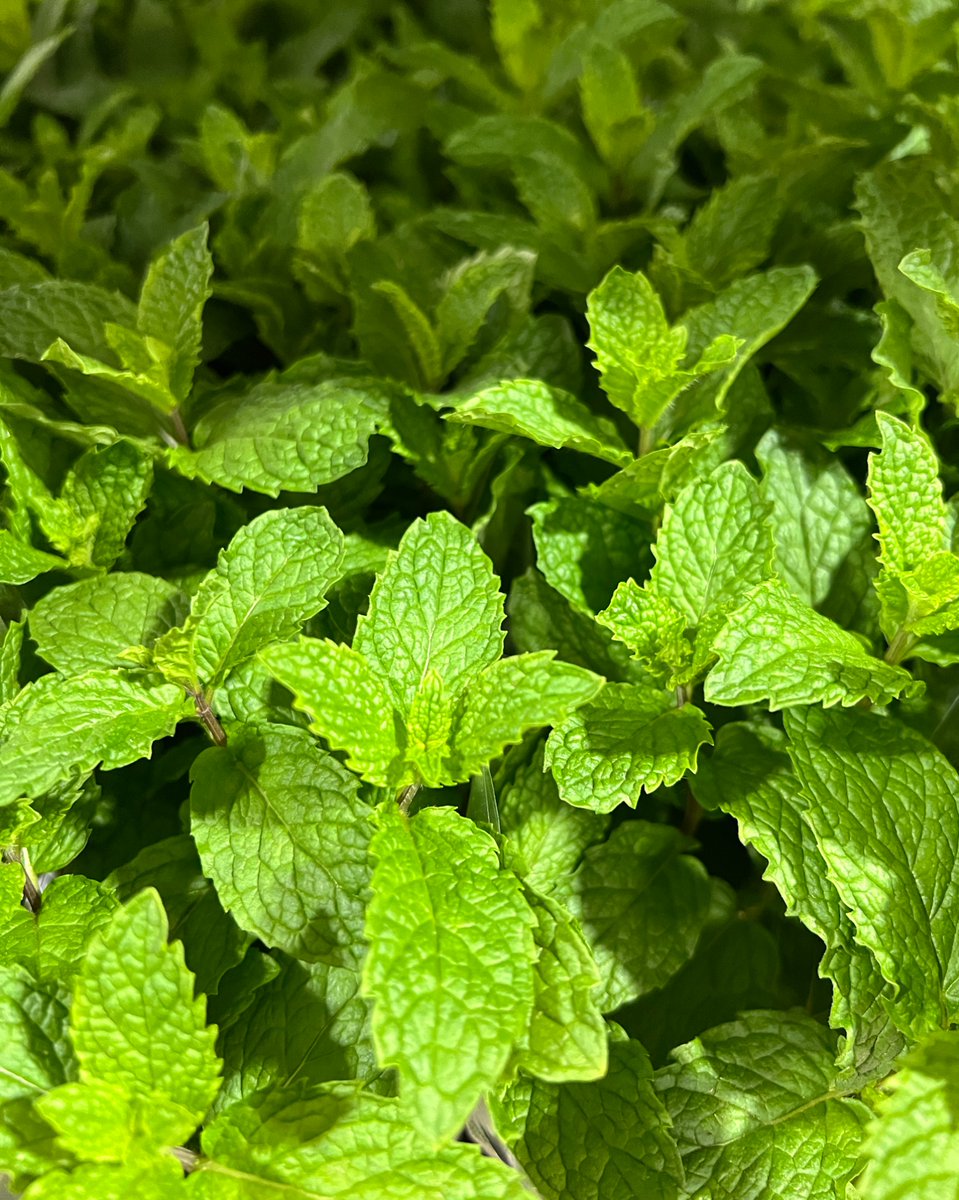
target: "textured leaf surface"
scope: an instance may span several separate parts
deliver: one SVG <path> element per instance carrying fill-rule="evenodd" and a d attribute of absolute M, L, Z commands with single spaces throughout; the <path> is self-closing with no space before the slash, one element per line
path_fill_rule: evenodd
<path fill-rule="evenodd" d="M 111 1084 L 137 1097 L 150 1097 L 156 1109 L 156 1125 L 152 1132 L 159 1144 L 174 1144 L 190 1136 L 217 1094 L 220 1064 L 214 1052 L 215 1029 L 205 1027 L 205 999 L 193 997 L 194 978 L 184 965 L 180 943 L 167 944 L 167 920 L 157 892 L 148 890 L 138 894 L 117 912 L 89 949 L 77 982 L 71 1016 L 71 1033 L 79 1062 L 81 1081 Z"/>
<path fill-rule="evenodd" d="M 38 550 L 20 540 L 7 530 L 0 530 L 0 582 L 17 585 L 25 583 L 50 570 L 63 569 L 64 564 L 62 560 L 44 551 Z"/>
<path fill-rule="evenodd" d="M 482 1157 L 477 1146 L 447 1145 L 435 1148 L 425 1143 L 422 1130 L 409 1122 L 401 1106 L 371 1095 L 354 1098 L 342 1087 L 328 1091 L 263 1093 L 227 1112 L 204 1133 L 203 1148 L 211 1159 L 190 1180 L 192 1194 L 207 1200 L 256 1200 L 274 1190 L 294 1200 L 448 1200 L 454 1196 L 463 1200 L 523 1200 L 527 1195 L 518 1175 L 500 1163 Z"/>
<path fill-rule="evenodd" d="M 232 670 L 250 660 L 264 645 L 294 637 L 305 620 L 324 608 L 326 591 L 338 574 L 343 552 L 343 536 L 323 508 L 304 507 L 266 512 L 243 527 L 219 557 L 217 566 L 203 581 L 192 599 L 191 611 L 183 627 L 164 636 L 155 646 L 154 659 L 169 677 L 185 683 L 215 689 Z"/>
<path fill-rule="evenodd" d="M 591 614 L 606 606 L 617 585 L 624 577 L 645 575 L 651 559 L 645 544 L 651 539 L 648 526 L 614 510 L 578 497 L 540 503 L 528 510 L 533 520 L 533 534 L 537 552 L 537 566 L 550 584 L 576 607 Z"/>
<path fill-rule="evenodd" d="M 858 555 L 871 530 L 871 520 L 864 497 L 840 461 L 791 442 L 775 429 L 766 433 L 755 451 L 763 471 L 762 494 L 772 507 L 777 570 L 793 593 L 815 608 L 825 604 L 837 583 L 849 585 L 840 573 L 851 558 Z"/>
<path fill-rule="evenodd" d="M 631 684 L 610 684 L 550 734 L 546 748 L 546 766 L 553 772 L 563 801 L 606 813 L 622 803 L 635 807 L 642 792 L 650 793 L 662 785 L 676 783 L 688 770 L 695 770 L 699 747 L 711 743 L 710 726 L 701 710 L 689 703 L 677 708 L 674 695 Z"/>
<path fill-rule="evenodd" d="M 59 1171 L 49 1173 L 32 1185 L 24 1195 L 24 1200 L 126 1200 L 133 1195 L 139 1200 L 175 1200 L 186 1193 L 182 1169 L 170 1155 L 157 1155 L 148 1159 L 122 1164 L 85 1164 L 68 1173 Z"/>
<path fill-rule="evenodd" d="M 534 940 L 538 953 L 534 971 L 534 1002 L 528 1033 L 517 1059 L 520 1068 L 538 1079 L 556 1081 L 596 1079 L 605 1075 L 607 1067 L 607 1031 L 598 1002 L 600 975 L 590 950 L 578 928 L 560 903 L 527 890 L 526 895 L 535 916 Z"/>
<path fill-rule="evenodd" d="M 119 666 L 121 652 L 130 646 L 150 645 L 160 636 L 178 623 L 184 616 L 182 595 L 176 586 L 162 579 L 139 573 L 117 574 L 94 577 L 51 590 L 34 605 L 29 616 L 30 632 L 40 655 L 57 670 L 65 674 L 78 674 L 94 668 Z"/>
<path fill-rule="evenodd" d="M 885 414 L 877 415 L 882 438 L 882 452 L 870 456 L 869 475 L 869 502 L 875 514 L 879 530 L 880 556 L 884 566 L 898 575 L 919 567 L 930 557 L 948 547 L 947 516 L 938 474 L 938 461 L 929 440 L 924 434 Z"/>
<path fill-rule="evenodd" d="M 386 683 L 363 656 L 350 647 L 330 641 L 302 638 L 297 642 L 271 647 L 261 653 L 260 658 L 274 677 L 294 693 L 296 706 L 310 715 L 312 730 L 324 736 L 333 748 L 348 751 L 348 765 L 370 782 L 383 786 L 399 786 L 404 778 L 402 744 L 396 725 L 396 717 Z"/>
<path fill-rule="evenodd" d="M 450 419 L 472 423 L 504 433 L 522 436 L 542 446 L 559 448 L 566 447 L 621 466 L 630 461 L 630 455 L 611 421 L 595 414 L 573 395 L 540 381 L 518 379 L 486 389 L 459 403 Z"/>
<path fill-rule="evenodd" d="M 587 850 L 577 871 L 555 891 L 579 921 L 599 967 L 602 983 L 598 999 L 604 1012 L 610 1012 L 629 1001 L 664 984 L 692 954 L 708 913 L 710 895 L 708 877 L 700 862 L 683 853 L 692 844 L 674 828 L 641 821 L 631 821 L 617 827 L 608 840 Z"/>
<path fill-rule="evenodd" d="M 857 1170 L 866 1110 L 856 1102 L 835 1098 L 835 1071 L 827 1033 L 806 1015 L 758 1010 L 736 1022 L 720 1026 L 673 1052 L 675 1063 L 658 1071 L 655 1083 L 672 1121 L 686 1173 L 686 1192 L 692 1196 L 710 1195 L 725 1200 L 758 1200 L 772 1195 L 789 1196 L 791 1200 L 843 1199 L 847 1182 Z"/>
<path fill-rule="evenodd" d="M 381 388 L 360 386 L 352 380 L 329 380 L 318 384 L 266 380 L 239 397 L 227 397 L 200 418 L 192 432 L 193 450 L 181 447 L 169 450 L 168 461 L 179 473 L 236 491 L 248 489 L 276 497 L 283 490 L 312 492 L 362 466 L 367 460 L 369 438 L 386 419 L 387 397 Z"/>
<path fill-rule="evenodd" d="M 587 847 L 603 839 L 608 823 L 607 817 L 565 803 L 561 800 L 553 776 L 543 768 L 544 744 L 540 742 L 529 762 L 517 768 L 509 784 L 499 793 L 498 806 L 502 828 L 507 837 L 510 860 L 534 889 L 545 895 L 572 872 Z"/>
<path fill-rule="evenodd" d="M 183 943 L 186 966 L 196 976 L 196 989 L 209 995 L 216 993 L 223 975 L 240 962 L 253 936 L 244 933 L 222 907 L 210 880 L 204 876 L 195 844 L 190 835 L 180 834 L 148 845 L 129 862 L 112 872 L 108 878 L 122 903 L 146 888 L 155 888 L 163 901 L 169 923 L 170 938 Z"/>
<path fill-rule="evenodd" d="M 864 1200 L 889 1200 L 906 1195 L 917 1200 L 954 1200 L 959 1193 L 959 1123 L 956 1106 L 959 1095 L 959 1040 L 954 1032 L 940 1032 L 921 1043 L 907 1058 L 892 1082 L 891 1092 L 881 1100 L 877 1119 L 870 1128 L 867 1144 L 869 1164 L 859 1185 Z"/>
<path fill-rule="evenodd" d="M 456 695 L 479 671 L 499 658 L 503 644 L 503 599 L 489 561 L 467 528 L 446 513 L 436 513 L 411 525 L 374 585 L 368 614 L 359 619 L 353 646 L 387 682 L 395 706 L 402 715 L 408 712 L 422 678 L 433 669 L 449 694 Z"/>
<path fill-rule="evenodd" d="M 523 1077 L 509 1087 L 500 1105 L 508 1124 L 511 1145 L 544 1200 L 631 1200 L 638 1195 L 654 1200 L 677 1200 L 683 1193 L 683 1170 L 664 1107 L 653 1087 L 653 1075 L 646 1052 L 639 1042 L 615 1039 L 609 1045 L 609 1072 L 598 1083 L 553 1084 Z"/>
<path fill-rule="evenodd" d="M 881 999 L 886 986 L 872 953 L 855 940 L 855 928 L 831 878 L 812 825 L 806 816 L 807 803 L 788 757 L 785 737 L 768 727 L 734 724 L 725 726 L 718 737 L 715 751 L 691 783 L 697 798 L 706 808 L 718 807 L 738 819 L 741 836 L 758 850 L 768 862 L 765 874 L 778 887 L 790 915 L 796 916 L 826 944 L 819 971 L 834 982 L 831 1024 L 846 1031 L 846 1042 L 839 1059 L 841 1067 L 869 1078 L 885 1073 L 903 1045 Z"/>
<path fill-rule="evenodd" d="M 913 1036 L 942 1026 L 959 1008 L 959 944 L 956 911 L 959 901 L 959 776 L 949 762 L 917 732 L 872 713 L 856 711 L 824 711 L 814 708 L 787 712 L 785 719 L 791 757 L 808 803 L 804 813 L 813 830 L 831 878 L 856 927 L 856 939 L 872 952 L 883 975 L 897 990 L 886 1002 L 901 1030 Z"/>
<path fill-rule="evenodd" d="M 853 705 L 864 699 L 882 705 L 902 695 L 914 694 L 917 686 L 908 672 L 867 654 L 859 640 L 794 596 L 779 579 L 771 579 L 754 590 L 728 619 L 712 644 L 720 659 L 707 676 L 703 696 L 713 703 L 733 706 L 766 701 L 771 711 L 802 704 Z"/>
<path fill-rule="evenodd" d="M 39 796 L 75 773 L 87 773 L 100 763 L 108 771 L 149 756 L 153 742 L 172 733 L 180 717 L 185 715 L 183 692 L 169 685 L 149 687 L 128 674 L 101 670 L 76 676 L 45 675 L 25 688 L 7 710 L 0 752 L 0 804 L 9 804 L 21 796 Z"/>
<path fill-rule="evenodd" d="M 500 867 L 498 852 L 491 838 L 448 808 L 427 809 L 410 820 L 388 807 L 372 846 L 376 861 L 366 931 L 370 947 L 363 983 L 374 1004 L 373 1027 L 380 1063 L 399 1067 L 402 1106 L 430 1141 L 437 1142 L 457 1131 L 479 1097 L 505 1067 L 511 1047 L 527 1027 L 533 1005 L 533 917 L 514 875 Z"/>
<path fill-rule="evenodd" d="M 301 959 L 347 966 L 361 957 L 364 913 L 369 881 L 368 856 L 372 827 L 372 811 L 358 798 L 356 779 L 335 760 L 320 750 L 307 732 L 287 726 L 237 730 L 226 747 L 211 747 L 196 760 L 191 772 L 191 829 L 207 876 L 213 880 L 224 907 L 233 913 L 239 924 L 270 946 L 276 946 Z"/>
<path fill-rule="evenodd" d="M 0 897 L 0 962 L 7 964 L 18 962 L 30 968 L 39 979 L 67 981 L 78 971 L 90 939 L 109 922 L 117 902 L 109 888 L 81 876 L 65 876 L 57 879 L 44 891 L 42 908 L 36 915 L 20 906 L 24 876 L 18 864 L 0 867 L 0 876 L 5 877 L 0 889 L 7 894 Z"/>

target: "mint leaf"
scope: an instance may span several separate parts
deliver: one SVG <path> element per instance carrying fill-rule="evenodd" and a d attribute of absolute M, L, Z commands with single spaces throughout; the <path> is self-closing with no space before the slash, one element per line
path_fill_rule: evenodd
<path fill-rule="evenodd" d="M 76 1076 L 77 1063 L 68 1032 L 69 995 L 64 985 L 53 980 L 40 982 L 26 969 L 19 965 L 0 968 L 0 1030 L 2 1034 L 3 1058 L 0 1067 L 0 1158 L 4 1171 L 29 1177 L 49 1169 L 58 1159 L 50 1128 L 39 1121 L 32 1111 L 32 1103 L 38 1096 Z"/>
<path fill-rule="evenodd" d="M 869 477 L 869 502 L 877 519 L 880 558 L 884 567 L 895 574 L 902 574 L 920 566 L 930 557 L 948 548 L 946 507 L 943 501 L 936 455 L 928 439 L 921 431 L 911 429 L 896 418 L 880 413 L 877 418 L 882 439 L 882 452 L 870 456 Z"/>
<path fill-rule="evenodd" d="M 48 553 L 34 548 L 18 539 L 8 530 L 0 529 L 0 583 L 17 585 L 25 583 L 48 571 L 62 569 L 66 566 L 63 560 Z"/>
<path fill-rule="evenodd" d="M 446 1145 L 435 1148 L 424 1144 L 422 1130 L 408 1121 L 405 1111 L 394 1102 L 334 1085 L 331 1089 L 264 1092 L 226 1112 L 204 1132 L 203 1149 L 209 1157 L 190 1180 L 195 1193 L 210 1200 L 248 1200 L 278 1187 L 292 1200 L 386 1197 L 390 1200 L 444 1200 L 452 1195 L 467 1200 L 523 1200 L 527 1194 L 518 1175 L 500 1163 L 483 1158 L 477 1146 Z"/>
<path fill-rule="evenodd" d="M 957 954 L 952 913 L 957 901 L 953 846 L 959 843 L 959 778 L 950 763 L 917 732 L 873 714 L 854 711 L 824 711 L 814 708 L 790 711 L 784 716 L 790 755 L 808 803 L 804 811 L 826 863 L 829 874 L 855 926 L 857 941 L 872 952 L 884 977 L 896 990 L 884 1000 L 898 1027 L 911 1037 L 939 1028 L 957 1008 Z M 909 933 L 903 935 L 905 912 Z M 919 825 L 912 817 L 922 813 Z"/>
<path fill-rule="evenodd" d="M 179 473 L 238 492 L 247 489 L 275 497 L 283 490 L 312 492 L 362 466 L 367 460 L 369 439 L 386 419 L 388 393 L 382 385 L 351 379 L 283 380 L 283 376 L 264 380 L 244 389 L 239 395 L 229 393 L 204 412 L 191 431 L 191 448 L 177 446 L 168 450 L 167 460 Z"/>
<path fill-rule="evenodd" d="M 610 684 L 593 700 L 586 703 L 550 734 L 546 747 L 545 763 L 554 775 L 563 801 L 604 813 L 623 803 L 635 807 L 642 792 L 650 793 L 664 784 L 671 785 L 696 768 L 699 747 L 711 743 L 710 726 L 701 710 L 689 703 L 677 708 L 675 696 L 632 684 Z"/>
<path fill-rule="evenodd" d="M 770 579 L 754 590 L 727 620 L 712 644 L 719 660 L 707 676 L 703 694 L 709 702 L 733 706 L 765 701 L 772 711 L 798 704 L 853 705 L 864 699 L 882 705 L 902 695 L 914 695 L 918 686 L 904 669 L 890 665 L 867 654 L 860 641 L 794 596 L 779 579 Z"/>
<path fill-rule="evenodd" d="M 75 773 L 87 773 L 99 764 L 108 771 L 149 756 L 153 742 L 172 733 L 179 719 L 185 715 L 183 692 L 169 685 L 149 686 L 122 672 L 101 670 L 74 676 L 48 675 L 28 685 L 6 710 L 0 745 L 0 804 L 9 804 L 22 796 L 38 797 Z"/>
<path fill-rule="evenodd" d="M 42 658 L 63 674 L 78 674 L 90 669 L 120 666 L 122 651 L 136 645 L 151 646 L 156 639 L 181 621 L 185 615 L 183 597 L 176 585 L 154 576 L 132 573 L 97 576 L 51 590 L 32 607 L 29 614 L 30 633 Z"/>
<path fill-rule="evenodd" d="M 379 1062 L 399 1068 L 401 1106 L 430 1142 L 438 1143 L 458 1130 L 481 1094 L 497 1079 L 529 1021 L 533 1006 L 534 918 L 514 876 L 500 865 L 498 852 L 490 837 L 449 809 L 426 809 L 410 820 L 388 805 L 371 848 L 376 862 L 365 931 L 370 947 L 364 971 L 364 989 L 373 1001 L 373 1031 Z"/>
<path fill-rule="evenodd" d="M 350 647 L 327 640 L 301 638 L 297 643 L 270 648 L 260 654 L 261 660 L 272 675 L 294 693 L 296 707 L 309 714 L 311 729 L 325 738 L 332 748 L 346 750 L 349 766 L 368 781 L 383 787 L 400 787 L 408 773 L 404 767 L 404 748 L 398 737 L 395 711 L 386 698 L 386 682 L 370 665 L 365 658 Z"/>
<path fill-rule="evenodd" d="M 845 1070 L 869 1079 L 884 1075 L 903 1046 L 882 999 L 886 986 L 874 956 L 856 941 L 856 931 L 815 838 L 815 828 L 806 815 L 808 804 L 787 756 L 787 742 L 780 732 L 759 725 L 732 724 L 724 727 L 717 738 L 716 749 L 693 780 L 694 793 L 705 808 L 721 808 L 739 821 L 740 835 L 768 860 L 764 876 L 776 885 L 785 902 L 787 914 L 797 917 L 825 943 L 826 950 L 818 970 L 834 982 L 830 1023 L 846 1032 L 838 1064 Z"/>
<path fill-rule="evenodd" d="M 919 1200 L 954 1194 L 959 1164 L 959 1143 L 957 1139 L 956 1090 L 959 1079 L 959 1050 L 953 1033 L 939 1032 L 922 1041 L 905 1059 L 896 1075 L 888 1082 L 889 1092 L 880 1099 L 876 1121 L 869 1128 L 866 1148 L 869 1159 L 865 1174 L 859 1182 L 866 1200 L 888 1200 L 906 1187 Z"/>
<path fill-rule="evenodd" d="M 217 1046 L 223 1061 L 223 1085 L 216 1103 L 217 1112 L 227 1108 L 234 1100 L 251 1097 L 259 1091 L 300 1083 L 315 1084 L 330 1080 L 371 1078 L 378 1069 L 370 1029 L 370 1004 L 360 994 L 360 976 L 354 969 L 317 963 L 304 964 L 279 955 L 279 972 L 252 992 L 245 1007 L 222 1027 Z"/>
<path fill-rule="evenodd" d="M 840 461 L 793 441 L 776 430 L 767 430 L 756 449 L 756 456 L 763 470 L 762 493 L 771 506 L 778 572 L 793 593 L 815 608 L 838 601 L 830 593 L 851 586 L 842 569 L 863 554 L 863 546 L 871 531 L 870 513 L 858 488 Z"/>
<path fill-rule="evenodd" d="M 367 862 L 373 815 L 357 794 L 357 781 L 336 760 L 321 751 L 306 731 L 280 726 L 236 731 L 226 747 L 211 747 L 196 760 L 191 771 L 191 829 L 206 875 L 213 880 L 223 906 L 234 914 L 239 924 L 270 946 L 276 946 L 301 959 L 349 966 L 361 958 L 365 903 L 369 886 Z"/>
<path fill-rule="evenodd" d="M 215 690 L 232 670 L 251 660 L 263 645 L 292 638 L 305 621 L 324 607 L 327 588 L 337 578 L 343 551 L 343 536 L 322 507 L 268 511 L 244 526 L 220 555 L 215 569 L 206 576 L 192 598 L 190 613 L 183 625 L 163 635 L 154 645 L 151 659 L 167 678 L 194 689 Z"/>
<path fill-rule="evenodd" d="M 473 774 L 482 766 L 500 755 L 506 746 L 520 741 L 526 730 L 564 722 L 572 712 L 595 696 L 602 686 L 602 680 L 581 668 L 554 660 L 552 650 L 503 659 L 484 669 L 468 687 L 452 725 L 451 735 L 455 750 L 454 774 L 458 777 Z"/>
<path fill-rule="evenodd" d="M 51 544 L 65 556 L 70 566 L 84 570 L 109 569 L 122 553 L 131 528 L 144 505 L 152 483 L 152 462 L 142 449 L 127 441 L 119 441 L 108 447 L 87 450 L 67 474 L 58 499 L 40 514 L 40 523 Z"/>
<path fill-rule="evenodd" d="M 836 1097 L 833 1061 L 826 1031 L 803 1014 L 759 1011 L 717 1028 L 673 1052 L 674 1063 L 658 1071 L 655 1084 L 672 1121 L 686 1175 L 686 1189 L 692 1195 L 709 1186 L 722 1194 L 753 1200 L 778 1192 L 799 1198 L 844 1195 L 846 1185 L 858 1169 L 866 1109 L 858 1102 Z"/>
<path fill-rule="evenodd" d="M 11 286 L 0 291 L 0 355 L 40 362 L 46 351 L 58 338 L 62 338 L 81 353 L 104 359 L 110 358 L 111 348 L 104 335 L 104 326 L 109 322 L 132 327 L 135 321 L 135 308 L 122 295 L 88 284 L 73 281 L 46 280 Z"/>
<path fill-rule="evenodd" d="M 205 1027 L 205 999 L 193 997 L 193 976 L 184 968 L 182 947 L 177 943 L 167 945 L 167 921 L 158 894 L 146 889 L 117 911 L 88 951 L 77 982 L 71 1015 L 71 1036 L 76 1050 L 82 1084 L 114 1086 L 140 1102 L 148 1102 L 151 1118 L 148 1133 L 154 1145 L 175 1145 L 189 1137 L 208 1109 L 219 1087 L 219 1062 L 214 1052 L 215 1030 Z"/>
<path fill-rule="evenodd" d="M 603 1012 L 609 1012 L 647 992 L 662 986 L 692 955 L 709 909 L 709 880 L 701 864 L 684 853 L 692 843 L 675 829 L 642 821 L 632 821 L 616 827 L 608 841 L 587 849 L 578 870 L 554 891 L 580 923 L 598 965 L 602 981 L 598 999 Z"/>
<path fill-rule="evenodd" d="M 611 421 L 595 414 L 573 395 L 537 380 L 517 379 L 482 390 L 458 403 L 447 419 L 475 424 L 504 433 L 519 435 L 545 447 L 567 447 L 620 466 L 630 461 L 630 455 Z"/>
<path fill-rule="evenodd" d="M 591 333 L 590 348 L 596 353 L 596 364 L 610 402 L 625 412 L 639 428 L 652 429 L 673 400 L 696 376 L 709 373 L 733 360 L 739 344 L 734 337 L 722 335 L 713 340 L 697 359 L 687 357 L 687 331 L 684 326 L 669 327 L 660 299 L 642 273 L 631 274 L 616 266 L 589 296 L 587 312 Z"/>
<path fill-rule="evenodd" d="M 554 779 L 543 767 L 544 744 L 540 742 L 530 760 L 516 769 L 509 783 L 499 791 L 498 805 L 502 829 L 507 836 L 511 864 L 522 873 L 526 881 L 540 894 L 548 894 L 571 873 L 586 848 L 603 839 L 608 823 L 606 817 L 566 804 L 560 799 Z"/>
<path fill-rule="evenodd" d="M 175 1200 L 182 1190 L 182 1169 L 170 1155 L 157 1155 L 123 1164 L 85 1164 L 70 1172 L 55 1171 L 45 1175 L 31 1186 L 25 1194 L 25 1200 L 121 1200 L 135 1194 L 139 1200 Z M 93 1111 L 88 1113 L 90 1127 L 97 1128 L 99 1113 Z M 76 1092 L 67 1092 L 71 1102 L 75 1103 Z M 85 1124 L 78 1133 L 78 1138 L 87 1131 Z"/>
<path fill-rule="evenodd" d="M 676 1200 L 682 1194 L 683 1170 L 664 1107 L 653 1088 L 653 1072 L 641 1043 L 613 1037 L 609 1046 L 609 1070 L 596 1084 L 570 1083 L 552 1084 L 521 1076 L 506 1092 L 496 1109 L 509 1141 L 536 1188 L 546 1200 L 598 1200 L 602 1197 L 650 1196 L 660 1200 Z"/>
<path fill-rule="evenodd" d="M 209 995 L 216 994 L 223 976 L 239 964 L 252 938 L 240 930 L 230 916 L 223 910 L 211 881 L 204 876 L 195 844 L 187 834 L 181 834 L 149 844 L 129 862 L 111 872 L 108 880 L 122 903 L 147 888 L 154 888 L 159 894 L 166 910 L 171 938 L 183 943 L 186 967 L 196 976 L 196 990 Z"/>
<path fill-rule="evenodd" d="M 649 565 L 649 556 L 644 551 L 644 542 L 652 538 L 646 525 L 608 508 L 577 497 L 546 502 L 534 506 L 527 511 L 533 522 L 533 535 L 537 553 L 537 566 L 550 584 L 576 607 L 591 614 L 604 607 L 623 576 L 643 574 Z"/>
<path fill-rule="evenodd" d="M 56 880 L 43 892 L 43 904 L 38 913 L 32 913 L 20 905 L 23 888 L 23 873 L 17 864 L 1 867 L 0 874 L 6 878 L 0 888 L 8 894 L 0 899 L 0 924 L 3 930 L 0 964 L 20 963 L 28 967 L 38 979 L 67 981 L 79 971 L 90 939 L 109 922 L 117 903 L 111 892 L 105 887 L 81 876 L 66 876 Z"/>
<path fill-rule="evenodd" d="M 193 375 L 200 358 L 203 308 L 211 293 L 212 259 L 207 248 L 207 225 L 202 225 L 183 234 L 169 245 L 151 264 L 141 290 L 137 313 L 137 329 L 147 338 L 163 343 L 169 353 L 167 368 L 171 394 L 181 404 L 190 392 Z"/>
<path fill-rule="evenodd" d="M 598 1001 L 600 975 L 590 950 L 579 930 L 561 904 L 526 889 L 526 896 L 536 919 L 534 942 L 538 952 L 534 970 L 534 998 L 529 1030 L 516 1059 L 519 1068 L 541 1080 L 556 1081 L 597 1079 L 605 1075 L 607 1068 L 607 1032 Z"/>

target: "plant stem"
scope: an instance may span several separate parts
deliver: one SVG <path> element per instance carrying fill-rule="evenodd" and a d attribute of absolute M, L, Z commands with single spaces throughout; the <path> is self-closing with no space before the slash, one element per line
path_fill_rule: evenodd
<path fill-rule="evenodd" d="M 397 802 L 401 812 L 408 814 L 411 805 L 421 786 L 419 783 L 414 783 L 403 789 L 397 799 Z"/>
<path fill-rule="evenodd" d="M 190 691 L 190 695 L 192 696 L 200 719 L 215 745 L 222 747 L 227 746 L 227 736 L 218 718 L 212 709 L 208 698 L 202 693 Z"/>
<path fill-rule="evenodd" d="M 198 1168 L 202 1160 L 201 1156 L 190 1150 L 181 1146 L 171 1147 L 169 1151 L 180 1163 L 186 1173 L 189 1174 Z"/>
<path fill-rule="evenodd" d="M 4 851 L 2 857 L 4 862 L 18 862 L 24 871 L 23 904 L 30 912 L 35 914 L 39 912 L 42 904 L 42 893 L 39 880 L 34 870 L 27 849 L 22 847 L 13 847 Z"/>
<path fill-rule="evenodd" d="M 884 661 L 891 665 L 898 665 L 909 653 L 914 645 L 916 640 L 914 636 L 901 627 L 895 634 L 884 655 Z"/>

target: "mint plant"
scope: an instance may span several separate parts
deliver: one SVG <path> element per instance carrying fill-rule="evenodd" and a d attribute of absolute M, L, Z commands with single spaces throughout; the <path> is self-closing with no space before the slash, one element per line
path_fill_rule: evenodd
<path fill-rule="evenodd" d="M 697 0 L 423 5 L 358 2 L 201 5 L 7 0 L 0 25 L 0 1190 L 21 1200 L 346 1200 L 884 1200 L 959 1196 L 959 551 L 956 18 L 951 0 L 699 4 Z"/>

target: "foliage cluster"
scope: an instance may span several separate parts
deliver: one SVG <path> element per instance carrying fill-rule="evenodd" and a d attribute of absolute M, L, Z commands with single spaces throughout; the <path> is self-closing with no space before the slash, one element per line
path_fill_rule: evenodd
<path fill-rule="evenodd" d="M 0 1170 L 24 1200 L 336 1200 L 681 1200 L 939 1200 L 959 1196 L 959 201 L 959 11 L 954 0 L 335 0 L 5 0 L 0 12 Z"/>

